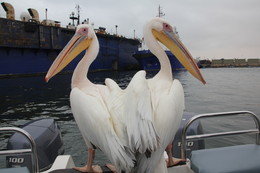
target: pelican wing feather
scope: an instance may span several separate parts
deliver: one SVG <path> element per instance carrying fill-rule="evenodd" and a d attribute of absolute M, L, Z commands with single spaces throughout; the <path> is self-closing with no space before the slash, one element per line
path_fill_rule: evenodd
<path fill-rule="evenodd" d="M 138 71 L 133 77 L 127 88 L 123 90 L 111 79 L 106 79 L 105 83 L 109 90 L 109 96 L 107 102 L 108 108 L 113 120 L 115 129 L 119 137 L 125 146 L 126 146 L 130 149 L 132 153 L 138 152 L 140 153 L 151 152 L 155 151 L 158 146 L 159 142 L 159 138 L 155 129 L 154 124 L 154 116 L 152 110 L 151 100 L 150 93 L 146 78 L 145 79 L 146 73 L 145 71 Z"/>
<path fill-rule="evenodd" d="M 129 143 L 130 148 L 135 152 L 136 151 L 143 153 L 147 151 L 151 152 L 155 151 L 158 146 L 159 142 L 159 138 L 155 129 L 154 124 L 154 114 L 152 110 L 150 90 L 149 89 L 146 78 L 146 71 L 138 71 L 134 76 L 128 86 L 125 90 L 125 98 L 123 104 L 125 108 L 125 118 Z"/>

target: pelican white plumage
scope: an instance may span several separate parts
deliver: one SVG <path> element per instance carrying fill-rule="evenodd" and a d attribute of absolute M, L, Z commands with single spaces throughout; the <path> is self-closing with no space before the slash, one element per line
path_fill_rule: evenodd
<path fill-rule="evenodd" d="M 158 138 L 153 124 L 153 120 L 151 114 L 151 104 L 145 104 L 150 102 L 150 93 L 147 89 L 147 84 L 144 71 L 139 72 L 135 75 L 126 89 L 122 90 L 113 80 L 109 79 L 104 80 L 106 85 L 94 85 L 86 76 L 90 65 L 95 59 L 99 50 L 98 40 L 92 27 L 88 25 L 79 25 L 74 36 L 55 60 L 49 70 L 46 76 L 46 82 L 60 71 L 82 51 L 87 48 L 86 53 L 74 71 L 72 79 L 72 90 L 70 96 L 71 108 L 76 122 L 88 148 L 88 162 L 86 166 L 81 168 L 75 168 L 81 171 L 93 171 L 92 164 L 94 152 L 94 148 L 96 147 L 103 151 L 105 154 L 116 167 L 118 171 L 123 170 L 129 172 L 134 166 L 134 155 L 135 151 L 139 153 L 152 152 L 158 147 Z M 134 85 L 139 82 L 138 88 Z"/>
<path fill-rule="evenodd" d="M 171 66 L 168 58 L 165 52 L 158 42 L 160 42 L 170 49 L 171 51 L 191 74 L 205 84 L 205 81 L 191 55 L 179 39 L 168 22 L 160 18 L 155 18 L 147 23 L 144 28 L 144 39 L 147 46 L 150 50 L 159 60 L 161 68 L 157 74 L 152 78 L 147 80 L 148 85 L 151 95 L 151 99 L 152 111 L 154 118 L 155 127 L 160 140 L 160 146 L 154 151 L 149 158 L 142 154 L 137 159 L 136 173 L 157 173 L 167 172 L 166 163 L 162 161 L 163 153 L 168 144 L 172 142 L 179 126 L 184 109 L 184 93 L 182 85 L 178 80 L 173 78 Z"/>

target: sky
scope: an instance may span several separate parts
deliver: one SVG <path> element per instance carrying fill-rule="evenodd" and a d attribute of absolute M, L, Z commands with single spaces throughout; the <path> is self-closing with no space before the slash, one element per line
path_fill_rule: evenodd
<path fill-rule="evenodd" d="M 94 27 L 97 28 L 101 26 L 106 28 L 108 32 L 112 34 L 116 32 L 115 26 L 117 25 L 117 33 L 130 38 L 135 36 L 141 39 L 143 34 L 143 27 L 146 22 L 158 15 L 158 10 L 159 4 L 165 16 L 163 18 L 167 20 L 171 25 L 176 27 L 182 41 L 194 58 L 200 57 L 201 59 L 240 58 L 260 58 L 260 0 L 6 0 L 0 2 L 6 2 L 12 4 L 15 9 L 16 20 L 20 19 L 20 14 L 27 11 L 28 8 L 33 8 L 37 10 L 40 16 L 40 20 L 45 19 L 45 9 L 48 8 L 48 19 L 60 21 L 63 27 L 72 21 L 68 18 L 72 12 L 76 12 L 76 5 L 79 5 L 81 10 L 80 13 L 81 21 L 89 17 L 90 23 L 94 23 Z M 5 17 L 5 11 L 0 6 L 0 17 Z"/>

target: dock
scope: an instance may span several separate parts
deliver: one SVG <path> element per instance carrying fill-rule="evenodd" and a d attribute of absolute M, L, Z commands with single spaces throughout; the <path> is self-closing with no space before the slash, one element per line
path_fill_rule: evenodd
<path fill-rule="evenodd" d="M 243 59 L 225 59 L 221 58 L 223 59 L 204 60 L 200 60 L 199 62 L 199 66 L 202 68 L 206 68 L 210 67 L 214 68 L 227 67 L 260 67 L 260 60 L 259 58 Z"/>

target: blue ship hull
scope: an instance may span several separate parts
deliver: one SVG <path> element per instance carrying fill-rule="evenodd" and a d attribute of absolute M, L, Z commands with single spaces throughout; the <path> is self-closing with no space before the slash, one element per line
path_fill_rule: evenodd
<path fill-rule="evenodd" d="M 140 50 L 142 51 L 137 51 L 133 56 L 137 59 L 139 63 L 144 70 L 159 70 L 160 68 L 160 64 L 158 60 L 155 55 L 154 55 L 148 50 Z M 166 50 L 165 52 L 167 55 L 169 59 L 171 64 L 172 70 L 181 70 L 185 69 L 181 63 L 179 61 L 171 52 Z"/>
<path fill-rule="evenodd" d="M 64 28 L 51 26 L 47 26 L 32 22 L 25 22 L 1 18 L 0 19 L 0 77 L 21 76 L 30 75 L 28 76 L 45 74 L 58 54 L 63 48 L 75 33 L 75 30 Z M 137 60 L 132 55 L 137 51 L 140 44 L 138 40 L 106 34 L 97 34 L 100 46 L 99 55 L 90 67 L 90 71 L 105 70 L 128 70 L 140 68 Z M 70 72 L 74 70 L 77 64 L 85 52 L 84 51 L 63 70 L 63 72 Z"/>

